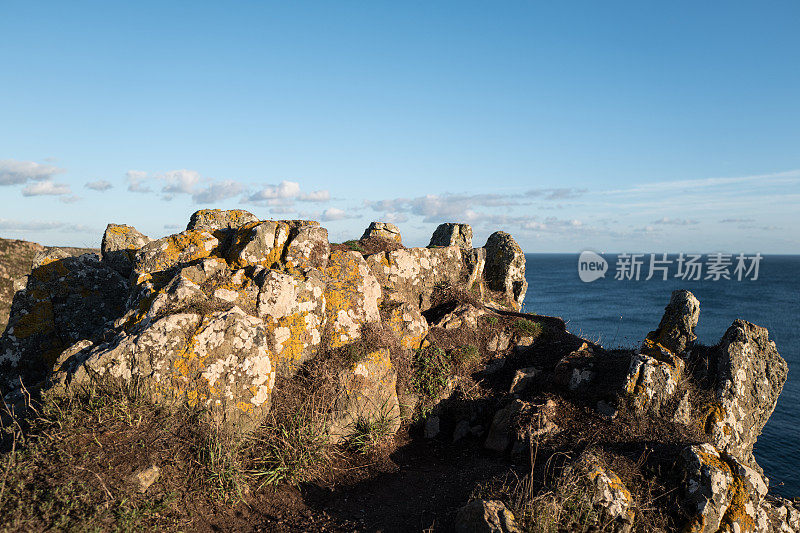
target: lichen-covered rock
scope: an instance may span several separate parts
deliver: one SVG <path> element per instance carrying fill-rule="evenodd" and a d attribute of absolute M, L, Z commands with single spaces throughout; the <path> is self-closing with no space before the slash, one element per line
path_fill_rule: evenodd
<path fill-rule="evenodd" d="M 17 293 L 7 329 L 0 341 L 0 365 L 1 387 L 6 391 L 19 386 L 19 377 L 29 387 L 39 382 L 45 377 L 60 353 L 70 345 L 82 339 L 96 340 L 123 313 L 128 290 L 127 282 L 114 270 L 101 263 L 96 255 L 88 253 L 75 258 L 58 250 L 39 254 L 34 262 L 35 267 L 28 279 L 26 290 Z"/>
<path fill-rule="evenodd" d="M 90 350 L 84 350 L 66 360 L 53 375 L 51 392 L 55 394 L 67 394 L 94 383 L 125 387 L 156 402 L 169 405 L 203 406 L 211 419 L 227 429 L 246 432 L 262 421 L 267 412 L 277 369 L 273 362 L 274 332 L 269 330 L 262 321 L 245 313 L 236 306 L 226 311 L 217 311 L 205 316 L 191 313 L 170 314 L 133 333 L 121 332 L 109 342 L 99 343 Z"/>
<path fill-rule="evenodd" d="M 265 270 L 259 277 L 261 290 L 258 295 L 257 314 L 273 332 L 275 344 L 272 348 L 277 366 L 290 372 L 313 356 L 320 344 L 327 319 L 327 307 L 326 282 L 322 273 L 316 270 L 288 273 L 276 270 Z M 339 292 L 331 292 L 337 296 Z"/>
<path fill-rule="evenodd" d="M 212 232 L 216 230 L 235 229 L 247 224 L 257 222 L 259 218 L 245 210 L 233 210 L 205 209 L 193 213 L 187 226 L 186 230 L 204 230 Z"/>
<path fill-rule="evenodd" d="M 417 305 L 407 303 L 402 301 L 384 300 L 381 304 L 382 315 L 384 316 L 384 324 L 397 335 L 402 348 L 409 350 L 414 350 L 423 347 L 423 345 L 429 329 L 428 323 L 421 313 Z"/>
<path fill-rule="evenodd" d="M 474 500 L 458 510 L 455 519 L 454 528 L 457 533 L 517 533 L 521 531 L 512 512 L 499 500 Z"/>
<path fill-rule="evenodd" d="M 680 457 L 680 467 L 684 476 L 684 495 L 686 509 L 690 518 L 685 530 L 700 533 L 712 533 L 718 531 L 752 532 L 768 530 L 769 518 L 762 504 L 767 493 L 767 485 L 759 473 L 726 454 L 720 452 L 710 444 L 700 444 L 684 449 Z"/>
<path fill-rule="evenodd" d="M 590 385 L 596 374 L 594 351 L 585 341 L 580 347 L 564 357 L 557 363 L 554 369 L 555 378 L 556 382 L 574 392 L 585 388 Z"/>
<path fill-rule="evenodd" d="M 578 472 L 589 484 L 592 490 L 591 501 L 595 508 L 599 508 L 604 516 L 611 520 L 610 530 L 618 532 L 626 532 L 631 530 L 634 522 L 635 514 L 633 507 L 633 498 L 631 493 L 616 473 L 607 467 L 594 453 L 585 451 L 571 467 L 572 472 Z"/>
<path fill-rule="evenodd" d="M 647 339 L 659 344 L 674 354 L 679 355 L 688 350 L 696 339 L 694 328 L 698 325 L 700 309 L 699 301 L 691 292 L 684 290 L 677 290 L 672 293 L 670 301 L 666 308 L 658 328 L 648 334 Z"/>
<path fill-rule="evenodd" d="M 331 329 L 330 347 L 335 348 L 360 338 L 362 326 L 368 323 L 380 321 L 378 303 L 381 297 L 381 288 L 361 254 L 357 252 L 332 251 L 325 271 L 328 279 L 325 289 L 326 320 Z"/>
<path fill-rule="evenodd" d="M 364 355 L 361 360 L 351 363 L 337 375 L 337 393 L 328 432 L 332 442 L 340 442 L 359 430 L 359 425 L 378 425 L 388 434 L 393 434 L 400 428 L 400 408 L 396 391 L 396 373 L 391 362 L 389 350 L 382 348 Z"/>
<path fill-rule="evenodd" d="M 152 240 L 141 233 L 131 226 L 116 224 L 108 224 L 103 236 L 101 246 L 101 253 L 102 261 L 121 274 L 125 278 L 129 277 L 133 269 L 134 256 L 136 252 Z"/>
<path fill-rule="evenodd" d="M 787 364 L 779 354 L 766 329 L 742 320 L 736 320 L 722 338 L 717 359 L 715 399 L 717 403 L 712 406 L 705 424 L 715 446 L 751 466 L 756 466 L 752 454 L 753 445 L 774 409 L 788 373 Z"/>
<path fill-rule="evenodd" d="M 305 269 L 314 268 L 322 270 L 326 268 L 330 252 L 330 247 L 327 230 L 315 225 L 304 225 L 293 229 L 290 235 L 284 258 L 284 269 Z"/>
<path fill-rule="evenodd" d="M 678 383 L 684 377 L 685 364 L 682 359 L 659 344 L 647 338 L 640 351 L 632 356 L 627 375 L 625 376 L 624 391 L 631 401 L 635 410 L 644 413 L 648 413 L 658 416 L 672 417 L 674 413 L 665 413 L 661 410 L 670 402 L 678 387 Z"/>
<path fill-rule="evenodd" d="M 461 329 L 476 331 L 478 327 L 478 320 L 489 312 L 485 309 L 478 308 L 468 303 L 464 303 L 459 305 L 450 312 L 446 314 L 431 325 L 448 330 Z"/>
<path fill-rule="evenodd" d="M 510 234 L 501 231 L 491 234 L 484 247 L 486 251 L 485 265 L 483 274 L 487 287 L 493 291 L 502 293 L 512 307 L 517 311 L 521 308 L 527 289 L 527 282 L 525 278 L 526 263 L 524 253 Z"/>
<path fill-rule="evenodd" d="M 759 515 L 759 519 L 766 519 L 766 524 L 761 520 L 759 520 L 758 525 L 760 531 L 768 531 L 776 533 L 795 533 L 800 532 L 800 510 L 796 504 L 784 498 L 767 496 L 762 504 L 763 517 Z"/>
<path fill-rule="evenodd" d="M 687 529 L 699 533 L 714 533 L 719 529 L 724 515 L 731 501 L 731 488 L 733 484 L 733 477 L 730 466 L 721 458 L 717 450 L 711 444 L 703 444 L 686 448 L 681 455 L 681 467 L 685 475 L 684 495 L 687 511 L 692 518 Z"/>
<path fill-rule="evenodd" d="M 209 231 L 196 229 L 172 235 L 150 242 L 143 247 L 135 254 L 133 267 L 135 274 L 140 276 L 166 270 L 206 258 L 212 255 L 220 244 L 220 240 Z"/>
<path fill-rule="evenodd" d="M 364 232 L 361 239 L 378 238 L 390 240 L 402 244 L 402 239 L 400 231 L 398 227 L 391 223 L 373 221 Z"/>
<path fill-rule="evenodd" d="M 464 267 L 460 250 L 455 247 L 431 249 L 422 248 L 404 249 L 370 255 L 366 257 L 367 264 L 383 289 L 383 293 L 387 298 L 416 304 L 423 312 L 432 306 L 430 298 L 435 287 L 440 284 L 456 287 L 461 286 Z"/>
<path fill-rule="evenodd" d="M 472 250 L 472 240 L 473 234 L 471 226 L 467 224 L 451 223 L 444 223 L 439 225 L 432 236 L 428 247 L 438 246 L 442 247 L 453 246 L 457 246 L 466 250 Z"/>

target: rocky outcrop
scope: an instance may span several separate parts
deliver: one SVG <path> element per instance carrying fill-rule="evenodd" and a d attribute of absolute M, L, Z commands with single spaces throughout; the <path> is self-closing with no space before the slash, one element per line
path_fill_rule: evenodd
<path fill-rule="evenodd" d="M 527 282 L 525 278 L 525 271 L 526 263 L 523 251 L 508 233 L 499 231 L 491 234 L 484 247 L 485 251 L 485 265 L 483 275 L 486 285 L 489 289 L 500 293 L 510 302 L 515 302 L 517 310 L 521 307 L 527 288 Z"/>
<path fill-rule="evenodd" d="M 364 232 L 361 238 L 363 240 L 374 238 L 384 239 L 396 242 L 397 243 L 402 244 L 402 237 L 399 229 L 395 224 L 384 222 L 372 222 Z"/>
<path fill-rule="evenodd" d="M 118 272 L 125 278 L 129 277 L 133 269 L 134 256 L 136 252 L 150 242 L 151 240 L 131 226 L 114 224 L 109 224 L 103 236 L 101 247 L 101 256 L 103 262 Z"/>
<path fill-rule="evenodd" d="M 705 424 L 715 446 L 748 465 L 755 466 L 752 451 L 757 438 L 773 411 L 788 374 L 787 364 L 780 356 L 766 329 L 742 320 L 736 320 L 726 332 L 721 341 L 717 358 L 715 399 Z"/>
<path fill-rule="evenodd" d="M 432 236 L 428 247 L 440 247 L 457 246 L 468 251 L 472 251 L 472 240 L 473 234 L 471 226 L 466 224 L 452 223 L 446 223 L 438 225 Z"/>
<path fill-rule="evenodd" d="M 26 288 L 18 294 L 10 328 L 0 342 L 5 393 L 16 388 L 20 379 L 30 388 L 41 388 L 49 394 L 67 395 L 92 387 L 124 389 L 162 405 L 198 407 L 218 427 L 241 434 L 255 428 L 269 412 L 277 377 L 290 379 L 302 365 L 319 355 L 352 345 L 361 339 L 365 329 L 381 324 L 396 338 L 396 349 L 409 352 L 424 345 L 429 326 L 421 313 L 430 307 L 435 286 L 464 287 L 466 263 L 460 247 L 404 249 L 369 254 L 331 249 L 326 230 L 313 221 L 261 221 L 246 211 L 203 210 L 193 214 L 185 231 L 154 240 L 125 225 L 109 224 L 102 241 L 103 260 L 88 254 L 75 259 L 57 251 L 38 256 Z M 395 369 L 387 346 L 375 346 L 359 360 L 346 364 L 337 375 L 337 394 L 330 407 L 329 435 L 334 442 L 343 439 L 357 422 L 381 417 L 394 432 L 400 421 Z M 389 223 L 372 223 L 364 237 L 400 240 L 399 230 Z M 451 327 L 477 327 L 478 307 L 450 316 Z"/>
<path fill-rule="evenodd" d="M 456 515 L 454 528 L 457 533 L 519 533 L 520 531 L 513 514 L 503 503 L 497 500 L 473 500 L 459 510 Z"/>
<path fill-rule="evenodd" d="M 8 326 L 0 341 L 0 385 L 6 391 L 19 386 L 20 378 L 30 385 L 41 381 L 52 368 L 60 353 L 79 340 L 99 341 L 113 325 L 113 321 L 124 312 L 128 283 L 117 271 L 103 264 L 95 254 L 85 254 L 75 258 L 60 250 L 42 251 L 33 259 L 33 269 L 27 281 L 26 288 L 15 295 Z"/>
<path fill-rule="evenodd" d="M 698 325 L 700 310 L 699 300 L 690 292 L 685 290 L 677 290 L 672 293 L 670 301 L 666 308 L 658 329 L 648 334 L 647 339 L 662 346 L 674 354 L 682 354 L 688 350 L 696 339 L 694 328 Z"/>

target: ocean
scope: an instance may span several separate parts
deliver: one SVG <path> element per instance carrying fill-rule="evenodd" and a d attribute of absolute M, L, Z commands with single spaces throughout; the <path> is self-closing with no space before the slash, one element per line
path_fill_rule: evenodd
<path fill-rule="evenodd" d="M 570 331 L 609 348 L 617 347 L 632 348 L 639 346 L 647 333 L 657 327 L 673 289 L 688 289 L 700 300 L 700 318 L 696 332 L 699 342 L 709 345 L 716 344 L 734 320 L 740 318 L 767 328 L 781 355 L 789 364 L 789 376 L 774 412 L 757 442 L 754 454 L 770 480 L 770 491 L 788 497 L 800 497 L 800 471 L 796 462 L 800 457 L 800 299 L 800 256 L 765 255 L 760 259 L 758 279 L 754 279 L 754 270 L 737 281 L 735 272 L 736 256 L 728 271 L 731 278 L 691 280 L 675 279 L 678 272 L 677 256 L 670 255 L 662 266 L 667 269 L 668 280 L 663 280 L 662 270 L 647 281 L 650 254 L 645 254 L 640 279 L 615 280 L 619 255 L 603 254 L 609 265 L 605 277 L 589 282 L 582 282 L 578 273 L 578 254 L 526 254 L 526 276 L 529 286 L 524 302 L 524 311 L 562 317 Z"/>

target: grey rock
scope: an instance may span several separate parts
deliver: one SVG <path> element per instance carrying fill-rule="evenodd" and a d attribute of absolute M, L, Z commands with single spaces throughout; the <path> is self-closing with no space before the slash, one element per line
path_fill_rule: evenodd
<path fill-rule="evenodd" d="M 699 301 L 691 292 L 684 290 L 677 290 L 672 293 L 670 301 L 660 322 L 658 329 L 648 334 L 647 338 L 662 345 L 674 354 L 679 355 L 688 350 L 697 337 L 694 332 L 699 320 L 700 306 Z"/>
<path fill-rule="evenodd" d="M 391 240 L 402 244 L 402 239 L 400 231 L 398 227 L 392 223 L 373 221 L 364 232 L 361 239 L 365 239 L 373 237 Z"/>
<path fill-rule="evenodd" d="M 440 418 L 437 416 L 430 416 L 425 420 L 424 434 L 425 438 L 430 439 L 436 438 L 440 432 Z"/>
<path fill-rule="evenodd" d="M 230 210 L 207 209 L 197 211 L 191 215 L 190 220 L 187 226 L 186 230 L 204 230 L 209 231 L 235 229 L 245 225 L 257 222 L 258 218 L 253 214 L 243 210 Z"/>
<path fill-rule="evenodd" d="M 121 274 L 123 277 L 128 278 L 133 270 L 133 264 L 135 253 L 152 240 L 141 233 L 131 226 L 116 224 L 108 224 L 103 236 L 101 247 L 101 253 L 102 261 Z"/>
<path fill-rule="evenodd" d="M 497 500 L 473 500 L 457 511 L 454 526 L 456 533 L 519 533 L 520 531 L 513 514 L 503 503 Z"/>
<path fill-rule="evenodd" d="M 467 224 L 451 223 L 444 223 L 439 225 L 432 236 L 428 247 L 437 246 L 458 246 L 463 249 L 468 250 L 472 250 L 472 240 L 473 234 L 471 226 Z"/>
<path fill-rule="evenodd" d="M 726 332 L 721 340 L 716 373 L 717 386 L 715 392 L 717 406 L 709 416 L 706 426 L 710 431 L 712 442 L 717 448 L 730 454 L 745 464 L 755 467 L 752 450 L 757 438 L 773 411 L 788 374 L 787 362 L 779 355 L 774 342 L 770 340 L 767 329 L 742 320 L 736 320 Z"/>
<path fill-rule="evenodd" d="M 521 308 L 527 289 L 527 282 L 525 278 L 526 263 L 524 253 L 510 234 L 499 231 L 492 234 L 488 239 L 484 247 L 486 251 L 485 266 L 483 276 L 488 288 L 493 291 L 502 293 L 508 304 L 517 311 Z"/>

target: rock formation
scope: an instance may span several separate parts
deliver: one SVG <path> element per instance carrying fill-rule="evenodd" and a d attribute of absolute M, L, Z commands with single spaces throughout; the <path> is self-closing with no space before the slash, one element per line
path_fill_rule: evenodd
<path fill-rule="evenodd" d="M 343 348 L 359 340 L 365 327 L 381 323 L 381 309 L 385 310 L 386 324 L 397 337 L 402 350 L 411 351 L 421 346 L 429 328 L 421 313 L 431 307 L 431 295 L 438 286 L 463 287 L 469 275 L 460 247 L 405 249 L 367 255 L 352 251 L 331 250 L 326 230 L 313 221 L 261 221 L 246 211 L 205 210 L 193 214 L 185 231 L 152 241 L 130 226 L 110 224 L 102 240 L 102 260 L 93 254 L 74 258 L 58 251 L 36 257 L 28 284 L 17 297 L 8 330 L 0 341 L 3 389 L 11 400 L 21 386 L 63 396 L 90 387 L 113 387 L 134 391 L 160 404 L 200 406 L 214 422 L 231 431 L 246 432 L 258 425 L 269 410 L 276 377 L 290 378 L 299 367 L 322 352 Z M 380 410 L 400 424 L 395 372 L 387 350 L 378 348 L 340 373 L 340 395 L 331 422 L 331 435 L 341 439 L 360 416 L 376 416 Z M 504 268 L 498 258 L 487 284 L 513 287 L 518 266 Z M 363 238 L 386 238 L 401 242 L 399 229 L 388 223 L 371 223 Z M 508 235 L 503 245 L 512 251 L 519 248 Z M 518 306 L 500 296 L 491 304 Z M 480 285 L 486 272 L 472 272 Z"/>
<path fill-rule="evenodd" d="M 515 492 L 497 493 L 497 483 L 478 483 L 471 496 L 441 514 L 456 531 L 519 531 L 534 518 L 559 529 L 626 531 L 670 528 L 707 533 L 722 531 L 799 531 L 800 515 L 795 503 L 770 495 L 768 480 L 752 455 L 756 440 L 774 409 L 789 370 L 764 328 L 736 319 L 715 347 L 700 346 L 694 332 L 700 318 L 700 302 L 688 291 L 674 291 L 659 324 L 635 350 L 609 349 L 568 332 L 563 319 L 520 313 L 527 288 L 524 253 L 509 234 L 496 231 L 481 248 L 472 248 L 470 226 L 443 223 L 425 248 L 403 248 L 397 226 L 374 221 L 359 242 L 391 242 L 383 251 L 329 243 L 327 231 L 314 221 L 263 221 L 244 211 L 203 210 L 193 214 L 186 230 L 153 241 L 129 226 L 110 224 L 103 238 L 101 253 L 73 257 L 59 250 L 41 251 L 32 261 L 32 272 L 15 296 L 8 327 L 0 340 L 0 388 L 8 405 L 22 408 L 31 395 L 59 399 L 83 393 L 108 394 L 121 391 L 162 407 L 189 407 L 231 438 L 251 437 L 288 398 L 281 391 L 315 392 L 288 387 L 322 367 L 327 371 L 315 386 L 327 389 L 322 435 L 328 445 L 345 448 L 366 428 L 379 427 L 384 434 L 418 435 L 435 452 L 438 446 L 473 447 L 455 461 L 458 474 L 487 471 L 508 458 L 520 466 L 507 470 L 500 487 L 519 479 Z M 163 466 L 150 462 L 126 475 L 142 494 L 158 486 Z M 459 458 L 493 458 L 473 470 Z"/>

